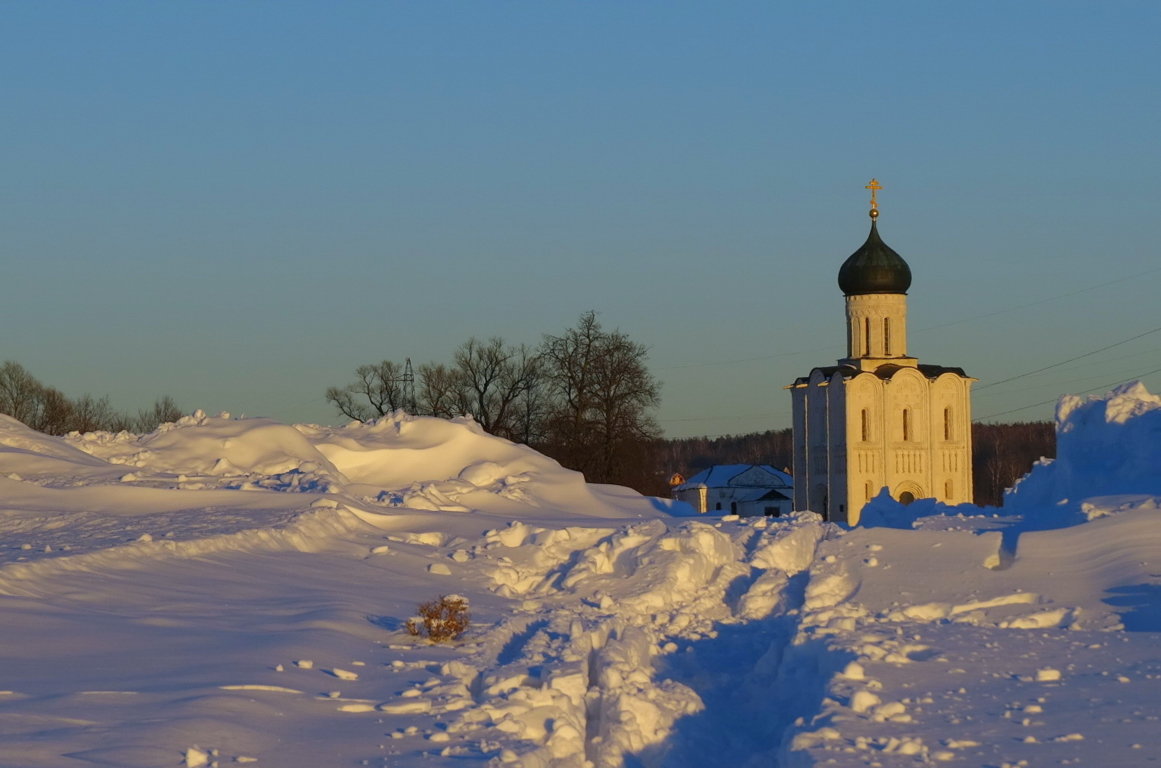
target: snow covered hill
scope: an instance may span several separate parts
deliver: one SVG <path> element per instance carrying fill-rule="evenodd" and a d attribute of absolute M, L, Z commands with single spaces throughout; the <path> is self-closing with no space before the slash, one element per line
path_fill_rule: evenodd
<path fill-rule="evenodd" d="M 592 485 L 537 452 L 482 433 L 473 423 L 394 415 L 372 424 L 330 428 L 195 414 L 147 436 L 96 434 L 51 439 L 0 416 L 0 766 L 399 766 L 893 766 L 1144 765 L 1161 758 L 1151 739 L 1161 712 L 1161 576 L 1155 422 L 1161 400 L 1136 387 L 1101 398 L 1064 401 L 1059 459 L 1036 468 L 998 510 L 878 501 L 866 517 L 876 525 L 847 531 L 805 512 L 783 520 L 682 517 L 668 503 L 616 487 Z M 422 602 L 454 593 L 469 600 L 472 626 L 455 644 L 435 645 L 406 633 L 405 622 Z"/>

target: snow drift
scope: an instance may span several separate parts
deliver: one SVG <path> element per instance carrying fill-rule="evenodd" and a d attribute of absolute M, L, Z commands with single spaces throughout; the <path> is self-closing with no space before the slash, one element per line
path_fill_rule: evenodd
<path fill-rule="evenodd" d="M 844 531 L 805 511 L 779 520 L 674 517 L 669 504 L 618 487 L 596 486 L 528 448 L 486 435 L 473 423 L 393 414 L 374 423 L 327 427 L 194 414 L 148 435 L 95 434 L 50 438 L 0 417 L 0 763 L 36 768 L 70 763 L 124 766 L 501 765 L 571 767 L 750 765 L 1040 765 L 1080 760 L 1105 765 L 1139 765 L 1152 730 L 1161 625 L 1156 459 L 1158 400 L 1138 386 L 1060 405 L 1060 458 L 1040 465 L 1009 495 L 1009 510 L 882 505 L 876 526 Z M 432 645 L 409 635 L 404 625 L 419 604 L 443 593 L 467 598 L 473 625 L 457 644 Z"/>

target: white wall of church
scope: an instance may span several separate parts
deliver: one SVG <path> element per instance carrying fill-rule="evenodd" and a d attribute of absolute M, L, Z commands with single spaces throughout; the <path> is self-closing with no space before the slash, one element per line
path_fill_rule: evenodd
<path fill-rule="evenodd" d="M 952 504 L 972 501 L 969 379 L 947 372 L 930 381 L 915 368 L 899 368 L 887 379 L 868 373 L 859 374 L 846 381 L 845 436 L 849 458 L 845 493 L 850 505 L 847 522 L 857 524 L 861 508 L 885 486 L 896 500 L 909 492 L 913 498 L 933 497 Z"/>
<path fill-rule="evenodd" d="M 829 490 L 827 479 L 830 468 L 828 403 L 825 390 L 826 380 L 818 370 L 812 372 L 808 389 L 806 415 L 808 489 L 807 508 L 825 516 L 829 501 Z"/>
<path fill-rule="evenodd" d="M 794 437 L 792 443 L 792 471 L 794 476 L 793 507 L 797 510 L 810 510 L 809 493 L 810 478 L 807 448 L 809 443 L 807 411 L 807 389 L 803 386 L 790 388 L 792 400 L 792 433 Z"/>

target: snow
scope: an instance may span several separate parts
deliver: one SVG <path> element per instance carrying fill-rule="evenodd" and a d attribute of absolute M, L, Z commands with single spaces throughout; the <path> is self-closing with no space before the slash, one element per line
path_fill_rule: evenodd
<path fill-rule="evenodd" d="M 1040 464 L 1009 494 L 1002 510 L 875 499 L 861 528 L 843 529 L 805 511 L 783 519 L 682 517 L 680 505 L 596 484 L 525 447 L 486 435 L 470 420 L 439 420 L 396 413 L 369 424 L 323 427 L 196 413 L 147 435 L 95 434 L 48 438 L 0 416 L 0 764 L 31 768 L 76 764 L 123 766 L 327 765 L 668 766 L 1140 765 L 1151 759 L 1161 676 L 1161 527 L 1157 526 L 1160 400 L 1136 384 L 1094 399 L 1064 398 L 1060 407 L 1058 459 Z M 457 642 L 436 645 L 405 630 L 419 603 L 459 595 L 470 605 L 472 626 Z"/>

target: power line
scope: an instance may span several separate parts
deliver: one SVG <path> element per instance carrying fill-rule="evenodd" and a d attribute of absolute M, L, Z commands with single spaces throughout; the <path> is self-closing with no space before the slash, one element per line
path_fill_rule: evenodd
<path fill-rule="evenodd" d="M 1101 385 L 1087 389 L 1075 394 L 1085 394 L 1100 390 L 1105 390 L 1130 380 L 1139 380 L 1143 378 L 1157 373 L 1161 373 L 1161 368 L 1159 368 L 1148 372 L 1120 379 Z M 981 421 L 1013 413 L 1056 402 L 1059 400 L 1059 396 L 1053 398 L 1029 405 L 992 414 L 983 417 L 979 417 L 976 421 Z"/>
<path fill-rule="evenodd" d="M 1099 289 L 1137 279 L 1144 276 L 1161 272 L 1161 267 L 1156 267 L 1141 272 L 1088 286 L 1069 292 L 1039 299 L 1019 305 L 1007 307 L 990 312 L 966 317 L 937 325 L 913 329 L 915 333 L 937 330 L 969 322 L 977 321 L 1068 298 Z M 730 360 L 706 361 L 679 364 L 658 368 L 657 371 L 678 370 L 738 364 L 789 357 L 810 353 L 816 353 L 842 347 L 828 345 L 810 349 Z"/>
<path fill-rule="evenodd" d="M 1038 369 L 1013 376 L 978 387 L 976 391 L 980 391 L 992 387 L 1049 370 L 1099 353 L 1161 331 L 1161 326 L 1153 329 L 1085 353 Z"/>
<path fill-rule="evenodd" d="M 972 321 L 985 319 L 1038 305 L 1071 297 L 1090 291 L 1132 280 L 1161 271 L 1161 267 L 1156 267 L 1142 272 L 1093 285 L 1063 294 L 1040 299 L 1023 304 L 961 319 L 938 325 L 919 328 L 915 332 L 922 332 L 940 329 Z"/>

